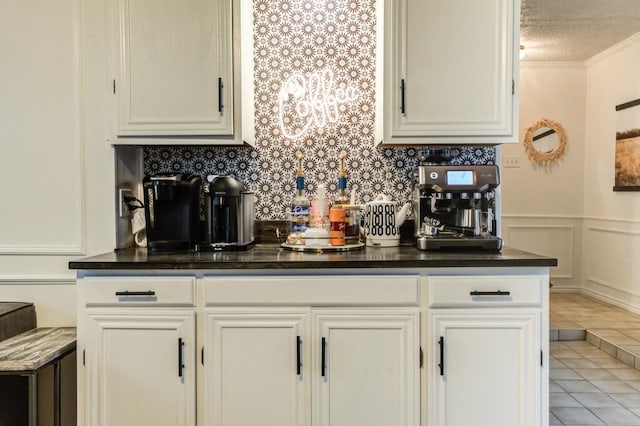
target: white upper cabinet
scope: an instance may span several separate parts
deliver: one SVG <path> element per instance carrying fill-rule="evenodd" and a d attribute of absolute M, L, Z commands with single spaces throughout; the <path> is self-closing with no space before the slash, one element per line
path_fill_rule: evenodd
<path fill-rule="evenodd" d="M 235 86 L 234 72 L 232 0 L 115 0 L 110 11 L 112 76 L 113 80 L 111 89 L 114 95 L 114 117 L 115 139 L 109 142 L 118 144 L 199 143 L 213 143 L 230 144 L 241 143 L 234 135 L 235 98 L 240 87 Z"/>
<path fill-rule="evenodd" d="M 518 142 L 518 108 L 519 26 L 520 0 L 397 0 L 385 2 L 384 91 L 384 144 L 403 144 L 407 145 L 426 144 L 492 144 Z"/>

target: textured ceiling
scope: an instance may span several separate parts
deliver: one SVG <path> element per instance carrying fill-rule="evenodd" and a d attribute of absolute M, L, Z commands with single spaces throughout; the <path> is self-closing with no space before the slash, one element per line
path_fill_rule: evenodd
<path fill-rule="evenodd" d="M 574 61 L 583 62 L 612 46 L 640 31 L 640 0 L 521 0 L 521 44 L 525 46 L 526 55 L 523 62 L 555 62 Z"/>

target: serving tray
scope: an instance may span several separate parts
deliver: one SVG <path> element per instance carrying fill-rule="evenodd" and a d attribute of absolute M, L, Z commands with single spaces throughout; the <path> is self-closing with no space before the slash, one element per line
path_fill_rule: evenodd
<path fill-rule="evenodd" d="M 308 246 L 300 244 L 292 244 L 282 243 L 281 246 L 282 247 L 289 250 L 303 252 L 315 252 L 319 253 L 329 251 L 334 252 L 359 250 L 363 248 L 365 244 L 361 242 L 354 244 L 349 244 L 341 246 L 333 246 L 329 245 L 315 246 Z"/>

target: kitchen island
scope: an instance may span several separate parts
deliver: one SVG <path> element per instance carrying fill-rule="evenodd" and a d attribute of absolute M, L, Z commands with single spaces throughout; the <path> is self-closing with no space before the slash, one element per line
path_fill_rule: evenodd
<path fill-rule="evenodd" d="M 203 253 L 183 252 L 157 254 L 141 249 L 121 250 L 71 262 L 78 275 L 78 329 L 79 425 L 292 425 L 432 426 L 449 425 L 546 425 L 548 421 L 548 301 L 549 267 L 557 265 L 557 260 L 506 247 L 499 253 L 465 252 L 420 252 L 413 247 L 373 248 L 350 252 L 299 253 L 268 244 L 259 244 L 248 251 Z"/>

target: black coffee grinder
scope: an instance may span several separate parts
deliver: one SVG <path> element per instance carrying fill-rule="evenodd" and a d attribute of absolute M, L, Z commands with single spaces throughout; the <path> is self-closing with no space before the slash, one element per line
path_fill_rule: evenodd
<path fill-rule="evenodd" d="M 152 251 L 167 251 L 192 249 L 200 238 L 200 228 L 199 197 L 201 185 L 201 177 L 180 174 L 175 175 L 153 176 L 146 176 L 143 181 L 147 243 L 148 248 Z"/>

